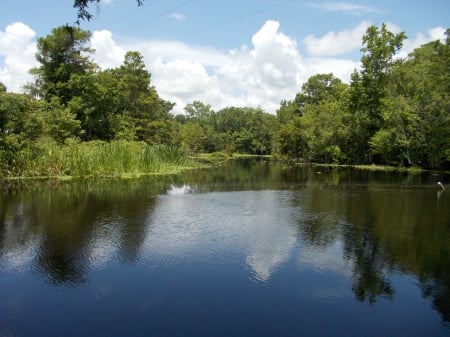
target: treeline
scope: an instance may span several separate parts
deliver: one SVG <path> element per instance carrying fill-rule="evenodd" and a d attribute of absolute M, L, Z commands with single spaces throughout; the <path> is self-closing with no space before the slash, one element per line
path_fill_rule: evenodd
<path fill-rule="evenodd" d="M 364 36 L 360 71 L 354 71 L 349 85 L 343 83 L 331 74 L 321 74 L 311 77 L 304 85 L 293 101 L 283 102 L 277 114 L 280 125 L 277 135 L 281 153 L 294 157 L 304 158 L 311 161 L 357 164 L 387 164 L 405 166 L 418 166 L 428 168 L 450 168 L 450 28 L 446 33 L 446 44 L 441 43 L 438 39 L 415 50 L 405 59 L 397 58 L 396 54 L 401 47 L 406 36 L 402 33 L 396 35 L 389 32 L 383 24 L 381 28 L 370 26 Z"/>
<path fill-rule="evenodd" d="M 293 100 L 282 101 L 275 117 L 260 108 L 229 107 L 216 112 L 208 105 L 196 100 L 186 106 L 184 115 L 171 115 L 174 104 L 159 97 L 156 88 L 151 85 L 151 74 L 146 68 L 141 53 L 134 51 L 127 52 L 121 65 L 116 68 L 103 70 L 89 57 L 95 52 L 88 47 L 90 33 L 77 27 L 65 26 L 55 28 L 48 36 L 38 39 L 36 57 L 40 65 L 30 71 L 36 80 L 26 85 L 27 94 L 8 93 L 4 85 L 0 85 L 0 170 L 3 175 L 30 174 L 25 168 L 56 147 L 65 148 L 96 140 L 96 144 L 119 142 L 141 143 L 150 146 L 164 146 L 176 148 L 187 154 L 220 151 L 228 153 L 273 154 L 312 162 L 354 164 L 387 164 L 399 166 L 418 166 L 428 168 L 450 168 L 450 30 L 447 30 L 447 42 L 433 41 L 417 49 L 404 60 L 395 56 L 406 38 L 405 33 L 393 34 L 383 26 L 370 26 L 363 38 L 361 69 L 353 73 L 349 85 L 330 74 L 318 74 L 307 80 Z"/>

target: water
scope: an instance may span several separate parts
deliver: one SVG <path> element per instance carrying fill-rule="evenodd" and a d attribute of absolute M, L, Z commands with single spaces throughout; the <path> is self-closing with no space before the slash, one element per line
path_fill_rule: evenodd
<path fill-rule="evenodd" d="M 436 181 L 450 181 L 449 176 L 428 174 L 415 175 L 310 167 L 292 169 L 277 163 L 254 161 L 237 161 L 219 169 L 188 172 L 181 176 L 147 178 L 138 180 L 90 180 L 60 183 L 51 182 L 29 183 L 25 186 L 3 186 L 0 207 L 0 336 L 450 336 L 450 188 L 440 193 Z"/>

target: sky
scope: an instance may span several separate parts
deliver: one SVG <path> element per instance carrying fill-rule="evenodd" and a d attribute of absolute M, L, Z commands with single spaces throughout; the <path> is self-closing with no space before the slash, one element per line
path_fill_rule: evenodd
<path fill-rule="evenodd" d="M 450 0 L 411 1 L 397 0 L 362 1 L 270 0 L 230 0 L 224 1 L 202 0 L 145 0 L 143 7 L 138 7 L 135 0 L 103 0 L 91 8 L 94 20 L 81 22 L 80 28 L 91 32 L 90 46 L 96 50 L 91 57 L 103 69 L 121 66 L 126 51 L 139 51 L 143 56 L 147 69 L 151 74 L 151 84 L 162 98 L 176 103 L 173 114 L 184 113 L 184 107 L 195 100 L 208 104 L 215 112 L 228 106 L 261 108 L 266 112 L 275 113 L 282 100 L 292 100 L 310 76 L 317 74 L 330 73 L 348 83 L 352 72 L 360 66 L 362 38 L 368 26 L 386 24 L 393 33 L 405 32 L 408 37 L 400 53 L 404 58 L 413 50 L 430 41 L 445 38 L 444 32 L 450 25 Z M 75 24 L 77 10 L 73 8 L 73 0 L 31 0 L 11 1 L 1 0 L 0 5 L 0 82 L 4 84 L 9 92 L 22 92 L 24 83 L 34 80 L 27 71 L 38 64 L 35 58 L 37 39 L 51 34 L 52 29 L 67 24 Z"/>

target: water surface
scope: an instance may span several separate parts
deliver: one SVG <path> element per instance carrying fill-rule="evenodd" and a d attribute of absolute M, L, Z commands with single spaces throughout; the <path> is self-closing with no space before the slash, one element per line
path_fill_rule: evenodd
<path fill-rule="evenodd" d="M 194 171 L 171 177 L 155 177 L 136 180 L 118 180 L 36 183 L 31 186 L 2 186 L 0 209 L 0 336 L 355 336 L 449 336 L 450 329 L 450 189 L 440 192 L 436 181 L 448 181 L 448 176 L 428 174 L 417 175 L 310 167 L 291 168 L 265 161 L 235 161 L 219 169 Z"/>

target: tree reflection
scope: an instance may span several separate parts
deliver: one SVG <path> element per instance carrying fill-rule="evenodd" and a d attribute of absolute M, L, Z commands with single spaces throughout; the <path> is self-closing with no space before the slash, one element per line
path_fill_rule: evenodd
<path fill-rule="evenodd" d="M 155 203 L 155 192 L 167 188 L 170 182 L 160 179 L 156 181 L 141 180 L 137 181 L 109 180 L 101 182 L 89 181 L 82 181 L 39 190 L 16 191 L 3 194 L 0 215 L 2 235 L 0 237 L 0 258 L 13 249 L 23 250 L 23 246 L 37 241 L 39 248 L 32 267 L 34 271 L 42 274 L 53 284 L 73 285 L 86 282 L 90 270 L 96 267 L 99 257 L 109 244 L 123 262 L 132 263 L 139 259 L 140 251 L 146 235 L 147 219 Z"/>
<path fill-rule="evenodd" d="M 372 237 L 370 230 L 354 230 L 346 236 L 345 249 L 347 256 L 352 256 L 354 269 L 353 270 L 353 278 L 354 282 L 352 289 L 357 300 L 362 301 L 367 301 L 371 304 L 374 304 L 379 296 L 392 299 L 394 294 L 394 290 L 388 278 L 390 271 L 382 254 L 378 243 L 376 239 Z"/>
<path fill-rule="evenodd" d="M 352 290 L 357 300 L 375 304 L 379 297 L 391 299 L 395 296 L 395 290 L 390 278 L 394 269 L 417 276 L 424 296 L 432 298 L 434 307 L 440 312 L 444 321 L 450 322 L 450 247 L 448 240 L 450 233 L 448 222 L 450 218 L 449 195 L 442 195 L 438 201 L 435 196 L 435 190 L 425 188 L 436 184 L 428 175 L 405 175 L 342 170 L 335 169 L 332 176 L 323 171 L 318 174 L 317 168 L 308 175 L 303 174 L 305 187 L 296 194 L 293 202 L 302 208 L 303 215 L 298 224 L 299 231 L 306 244 L 316 249 L 330 247 L 337 241 L 342 241 L 344 245 L 344 257 L 352 268 Z"/>

